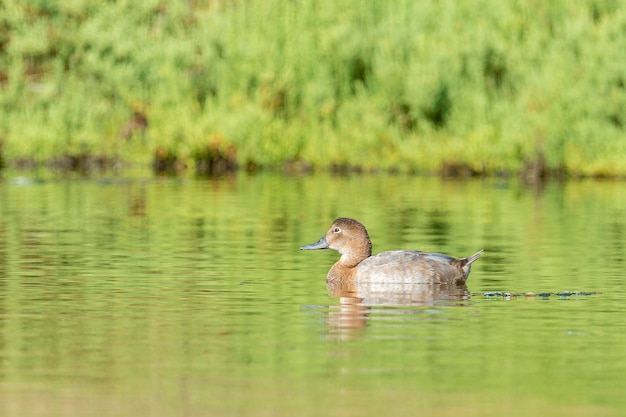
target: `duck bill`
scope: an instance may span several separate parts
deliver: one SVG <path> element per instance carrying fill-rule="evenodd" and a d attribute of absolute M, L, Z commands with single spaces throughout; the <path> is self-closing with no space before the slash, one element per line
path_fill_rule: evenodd
<path fill-rule="evenodd" d="M 324 249 L 328 249 L 329 247 L 325 237 L 324 235 L 321 239 L 314 243 L 300 247 L 301 250 L 311 250 Z"/>

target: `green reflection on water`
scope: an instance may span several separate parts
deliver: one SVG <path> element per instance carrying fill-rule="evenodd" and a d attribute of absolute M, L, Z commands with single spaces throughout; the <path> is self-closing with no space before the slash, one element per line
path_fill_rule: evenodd
<path fill-rule="evenodd" d="M 276 175 L 241 176 L 213 181 L 163 180 L 52 181 L 39 183 L 7 181 L 0 184 L 0 412 L 4 415 L 338 415 L 618 415 L 626 411 L 624 396 L 626 321 L 623 312 L 625 183 L 576 181 L 532 190 L 506 180 L 447 182 L 439 179 L 396 176 L 313 177 L 293 178 Z M 468 283 L 472 298 L 394 306 L 332 297 L 324 283 L 326 272 L 338 256 L 334 251 L 300 252 L 298 246 L 318 239 L 335 217 L 354 216 L 368 227 L 376 252 L 402 248 L 444 252 L 463 257 L 484 246 L 486 252 L 475 265 Z M 602 294 L 566 298 L 492 299 L 480 295 L 485 291 L 537 292 L 561 290 L 597 291 Z"/>

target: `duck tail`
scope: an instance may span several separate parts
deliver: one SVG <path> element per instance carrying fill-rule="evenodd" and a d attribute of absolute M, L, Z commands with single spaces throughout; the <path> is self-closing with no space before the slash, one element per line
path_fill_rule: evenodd
<path fill-rule="evenodd" d="M 457 283 L 464 283 L 467 279 L 470 273 L 472 263 L 478 259 L 482 254 L 484 250 L 482 249 L 474 254 L 465 258 L 458 259 L 461 269 L 463 272 L 463 277 L 457 280 Z"/>
<path fill-rule="evenodd" d="M 464 264 L 468 266 L 470 265 L 480 257 L 484 251 L 484 249 L 481 249 L 481 250 L 474 254 L 465 258 L 464 260 L 465 260 Z"/>

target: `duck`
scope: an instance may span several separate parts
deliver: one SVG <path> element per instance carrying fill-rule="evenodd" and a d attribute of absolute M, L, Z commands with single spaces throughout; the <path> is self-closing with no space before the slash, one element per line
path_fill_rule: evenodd
<path fill-rule="evenodd" d="M 337 282 L 360 283 L 390 282 L 399 283 L 424 284 L 453 284 L 462 285 L 467 281 L 472 265 L 483 253 L 482 249 L 474 254 L 463 258 L 456 258 L 446 254 L 425 252 L 414 250 L 391 250 L 372 255 L 372 243 L 366 228 L 363 224 L 353 218 L 341 217 L 334 221 L 324 236 L 316 242 L 299 247 L 303 250 L 309 250 L 332 249 L 338 251 L 341 256 L 339 260 L 332 266 L 327 275 L 327 283 Z"/>

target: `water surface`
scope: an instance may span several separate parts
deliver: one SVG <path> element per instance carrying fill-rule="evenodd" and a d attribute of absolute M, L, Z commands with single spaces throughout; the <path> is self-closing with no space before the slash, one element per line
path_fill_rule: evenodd
<path fill-rule="evenodd" d="M 173 179 L 39 179 L 7 175 L 0 185 L 0 415 L 23 416 L 239 416 L 470 415 L 483 416 L 572 415 L 617 416 L 626 414 L 626 317 L 624 310 L 626 184 L 621 182 L 576 181 L 531 188 L 503 179 L 457 181 L 399 176 L 312 176 L 300 178 L 268 174 L 209 180 Z M 298 246 L 317 240 L 338 216 L 356 217 L 368 227 L 376 252 L 391 249 L 417 249 L 466 256 L 484 247 L 486 253 L 474 265 L 467 288 L 459 292 L 413 289 L 378 293 L 342 293 L 326 289 L 325 274 L 338 256 L 334 251 L 300 252 Z M 558 291 L 580 291 L 586 294 L 557 296 Z"/>

